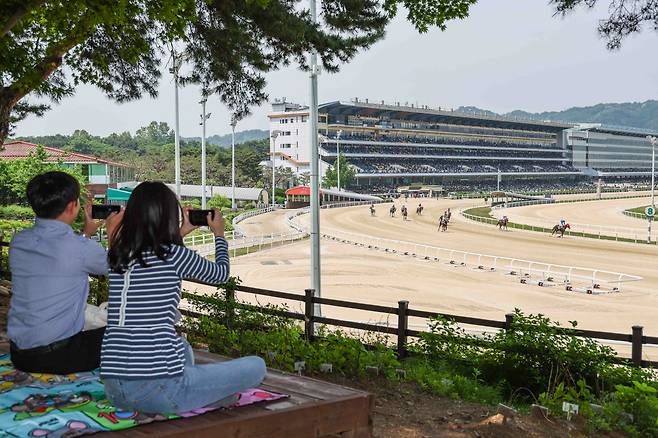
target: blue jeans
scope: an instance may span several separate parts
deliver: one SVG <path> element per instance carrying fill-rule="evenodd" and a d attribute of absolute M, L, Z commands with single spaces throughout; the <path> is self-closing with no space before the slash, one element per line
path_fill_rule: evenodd
<path fill-rule="evenodd" d="M 197 408 L 211 406 L 218 407 L 230 405 L 236 401 L 238 392 L 259 386 L 266 374 L 265 362 L 259 357 L 251 356 L 223 362 L 195 365 L 192 347 L 183 339 L 185 347 L 185 366 L 183 375 L 169 378 L 141 379 L 121 379 L 111 378 L 103 379 L 108 400 L 117 407 L 124 410 L 133 410 L 149 413 L 176 413 L 187 412 Z"/>

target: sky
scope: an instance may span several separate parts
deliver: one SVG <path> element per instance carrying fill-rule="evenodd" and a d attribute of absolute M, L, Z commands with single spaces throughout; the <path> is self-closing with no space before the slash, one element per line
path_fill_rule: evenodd
<path fill-rule="evenodd" d="M 658 42 L 658 34 L 650 30 L 628 38 L 619 51 L 609 52 L 596 31 L 597 21 L 607 16 L 607 0 L 593 10 L 582 9 L 564 18 L 555 16 L 547 0 L 479 0 L 466 20 L 450 22 L 445 32 L 435 29 L 420 35 L 402 14 L 389 25 L 386 37 L 368 50 L 360 53 L 336 74 L 322 73 L 319 78 L 319 102 L 368 98 L 372 102 L 406 102 L 438 108 L 454 108 L 470 105 L 502 113 L 518 109 L 534 112 L 559 110 L 602 103 L 640 101 L 658 98 L 658 59 L 655 55 Z M 174 93 L 171 75 L 165 73 L 159 86 L 159 96 L 122 104 L 111 101 L 94 87 L 80 86 L 75 95 L 57 104 L 42 118 L 30 117 L 18 125 L 16 135 L 70 134 L 77 129 L 83 129 L 95 135 L 107 135 L 113 132 L 134 131 L 152 121 L 164 121 L 174 126 Z M 266 90 L 270 99 L 286 97 L 288 101 L 307 104 L 309 96 L 308 75 L 293 66 L 265 75 L 268 83 Z M 180 90 L 181 137 L 201 136 L 199 93 L 198 87 L 189 86 Z M 207 128 L 208 135 L 230 133 L 229 110 L 211 95 L 206 110 L 211 113 Z M 252 109 L 252 115 L 240 122 L 235 130 L 268 129 L 266 116 L 271 108 L 269 102 Z"/>

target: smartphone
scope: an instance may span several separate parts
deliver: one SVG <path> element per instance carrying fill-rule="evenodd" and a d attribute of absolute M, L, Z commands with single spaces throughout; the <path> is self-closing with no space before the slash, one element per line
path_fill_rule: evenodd
<path fill-rule="evenodd" d="M 191 225 L 198 226 L 207 226 L 208 224 L 207 220 L 207 216 L 210 212 L 212 220 L 214 217 L 214 210 L 207 210 L 196 209 L 192 210 L 189 210 L 189 220 Z"/>
<path fill-rule="evenodd" d="M 92 219 L 105 219 L 112 213 L 120 213 L 120 205 L 92 205 Z"/>

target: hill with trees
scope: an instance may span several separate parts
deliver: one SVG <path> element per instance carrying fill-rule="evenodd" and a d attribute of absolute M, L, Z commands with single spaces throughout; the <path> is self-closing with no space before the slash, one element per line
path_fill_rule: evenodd
<path fill-rule="evenodd" d="M 458 111 L 477 114 L 498 115 L 538 120 L 545 120 L 571 122 L 596 123 L 648 129 L 658 131 L 658 100 L 648 100 L 643 102 L 611 103 L 601 103 L 593 106 L 575 107 L 560 111 L 549 111 L 534 113 L 518 110 L 503 114 L 499 114 L 472 106 L 457 108 Z"/>

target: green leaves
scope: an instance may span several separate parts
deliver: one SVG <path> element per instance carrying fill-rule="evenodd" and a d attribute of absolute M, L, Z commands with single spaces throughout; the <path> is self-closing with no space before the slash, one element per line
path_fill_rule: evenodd
<path fill-rule="evenodd" d="M 0 143 L 8 136 L 10 126 L 31 113 L 43 113 L 46 107 L 27 104 L 24 98 L 36 94 L 56 101 L 72 94 L 76 86 L 83 83 L 97 86 L 110 98 L 120 102 L 138 99 L 144 95 L 156 96 L 163 61 L 169 59 L 173 48 L 185 55 L 192 68 L 180 78 L 181 84 L 198 83 L 211 94 L 215 94 L 240 118 L 248 114 L 250 106 L 262 103 L 266 99 L 264 74 L 294 63 L 307 69 L 307 56 L 312 50 L 317 52 L 325 70 L 333 72 L 343 63 L 384 37 L 385 26 L 395 16 L 399 4 L 407 8 L 407 17 L 420 32 L 425 32 L 433 25 L 445 30 L 448 20 L 467 18 L 469 8 L 477 0 L 387 0 L 383 3 L 373 0 L 326 0 L 319 2 L 321 23 L 312 23 L 304 0 L 120 0 L 112 2 L 81 0 L 63 2 L 46 2 L 37 0 L 22 2 L 11 0 L 0 4 Z M 60 68 L 65 65 L 67 74 Z"/>

